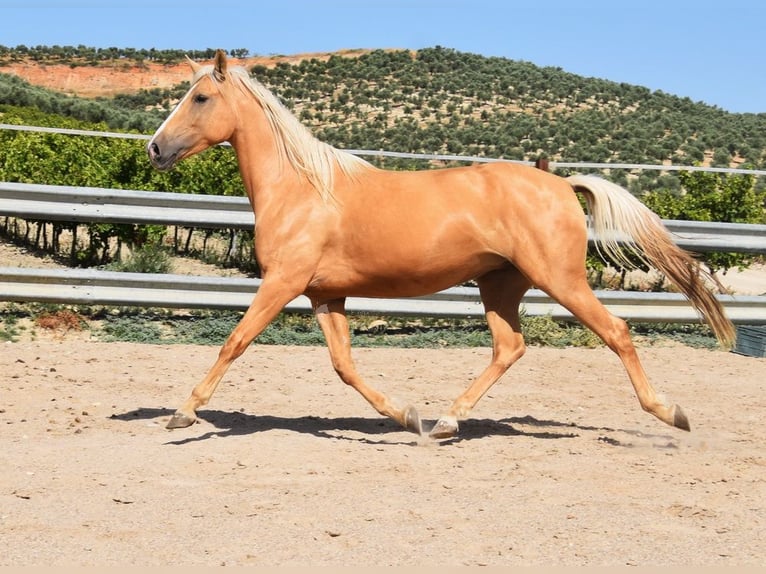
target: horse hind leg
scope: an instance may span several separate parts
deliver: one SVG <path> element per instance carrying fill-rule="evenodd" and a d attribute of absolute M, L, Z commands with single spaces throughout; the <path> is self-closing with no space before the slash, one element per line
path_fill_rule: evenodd
<path fill-rule="evenodd" d="M 396 421 L 409 431 L 418 434 L 422 434 L 422 426 L 420 418 L 416 410 L 411 406 L 400 408 L 396 406 L 382 393 L 374 389 L 366 384 L 356 370 L 352 359 L 348 323 L 344 308 L 345 302 L 342 298 L 326 302 L 312 301 L 315 315 L 325 337 L 330 354 L 333 367 L 343 382 L 352 387 L 364 397 L 373 407 L 377 412 Z"/>
<path fill-rule="evenodd" d="M 519 271 L 514 268 L 489 273 L 477 279 L 488 325 L 492 334 L 493 346 L 491 362 L 485 369 L 453 403 L 447 414 L 441 417 L 429 433 L 430 437 L 436 439 L 452 438 L 459 430 L 458 421 L 465 418 L 491 386 L 524 354 L 526 348 L 521 331 L 518 310 L 521 299 L 530 286 L 529 282 Z"/>
<path fill-rule="evenodd" d="M 559 278 L 554 286 L 538 285 L 572 313 L 580 321 L 599 336 L 611 350 L 617 354 L 626 370 L 642 409 L 669 425 L 687 431 L 691 430 L 688 419 L 679 405 L 667 406 L 659 399 L 644 370 L 630 336 L 629 330 L 625 321 L 611 314 L 595 295 L 583 275 L 578 274 L 575 278 Z"/>

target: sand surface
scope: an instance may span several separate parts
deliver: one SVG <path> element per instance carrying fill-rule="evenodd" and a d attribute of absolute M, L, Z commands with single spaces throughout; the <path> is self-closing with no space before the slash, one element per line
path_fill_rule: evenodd
<path fill-rule="evenodd" d="M 0 345 L 0 528 L 2 565 L 540 565 L 763 565 L 766 554 L 766 430 L 763 424 L 766 383 L 766 359 L 674 345 L 640 347 L 645 367 L 657 390 L 684 407 L 691 420 L 692 433 L 671 429 L 641 410 L 618 359 L 607 349 L 556 349 L 535 347 L 482 399 L 456 439 L 438 443 L 419 438 L 376 414 L 359 395 L 336 378 L 324 347 L 253 346 L 235 363 L 197 423 L 188 429 L 168 431 L 163 426 L 216 358 L 217 347 L 95 342 L 75 333 Z M 434 421 L 488 361 L 488 349 L 354 349 L 359 370 L 371 384 L 401 402 L 414 404 L 428 424 Z"/>

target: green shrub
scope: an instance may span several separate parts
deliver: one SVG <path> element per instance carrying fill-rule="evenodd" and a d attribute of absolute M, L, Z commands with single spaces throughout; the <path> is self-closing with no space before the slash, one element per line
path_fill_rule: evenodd
<path fill-rule="evenodd" d="M 109 315 L 105 319 L 99 335 L 102 340 L 109 342 L 118 342 L 116 341 L 139 343 L 159 343 L 163 342 L 162 331 L 160 324 L 150 318 L 130 316 L 113 316 Z"/>
<path fill-rule="evenodd" d="M 578 323 L 567 323 L 555 321 L 549 316 L 522 316 L 522 330 L 527 345 L 538 345 L 558 347 L 565 347 L 569 346 L 595 348 L 603 344 L 600 338 L 593 332 Z"/>
<path fill-rule="evenodd" d="M 15 313 L 9 312 L 4 312 L 2 315 L 2 320 L 0 323 L 0 342 L 12 342 L 16 341 L 21 332 L 18 323 L 18 317 Z"/>
<path fill-rule="evenodd" d="M 159 245 L 155 244 L 147 244 L 132 252 L 126 259 L 122 260 L 116 261 L 106 266 L 106 269 L 115 271 L 141 273 L 170 273 L 172 270 L 172 262 L 168 251 Z"/>

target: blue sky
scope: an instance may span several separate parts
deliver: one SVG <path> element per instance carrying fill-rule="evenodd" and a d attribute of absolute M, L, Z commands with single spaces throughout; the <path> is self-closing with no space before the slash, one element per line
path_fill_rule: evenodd
<path fill-rule="evenodd" d="M 350 48 L 397 48 L 416 49 L 438 45 L 471 53 L 522 60 L 543 66 L 556 66 L 573 73 L 643 86 L 714 105 L 733 112 L 766 113 L 766 44 L 763 39 L 766 22 L 766 3 L 762 0 L 741 0 L 737 2 L 669 0 L 595 0 L 591 1 L 531 0 L 279 0 L 0 0 L 0 44 L 7 46 L 70 45 L 171 49 L 246 48 L 253 55 L 290 54 L 333 51 Z"/>

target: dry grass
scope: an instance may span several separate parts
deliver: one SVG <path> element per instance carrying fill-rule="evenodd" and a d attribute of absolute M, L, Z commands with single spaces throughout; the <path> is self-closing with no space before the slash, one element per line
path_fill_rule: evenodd
<path fill-rule="evenodd" d="M 42 329 L 56 333 L 65 334 L 71 331 L 80 331 L 84 329 L 87 324 L 86 320 L 76 312 L 66 309 L 62 309 L 43 313 L 35 317 L 34 322 L 36 326 Z"/>

